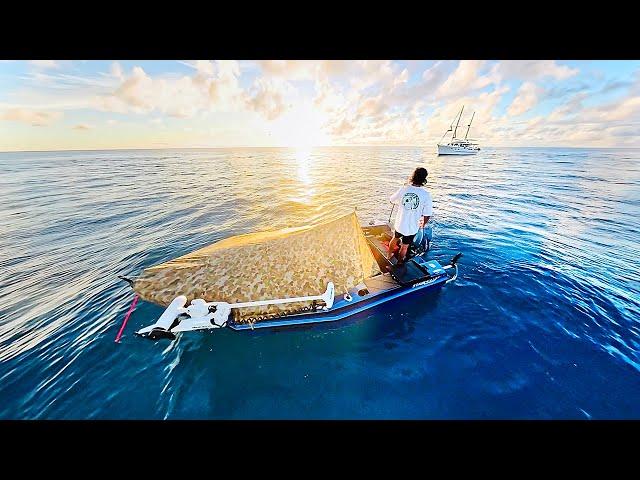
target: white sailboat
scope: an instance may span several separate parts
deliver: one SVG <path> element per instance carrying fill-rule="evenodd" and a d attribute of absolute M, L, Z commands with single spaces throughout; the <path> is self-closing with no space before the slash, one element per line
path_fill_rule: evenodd
<path fill-rule="evenodd" d="M 468 138 L 469 130 L 475 115 L 475 112 L 474 112 L 468 125 L 464 139 L 457 139 L 457 129 L 464 109 L 464 105 L 460 112 L 456 117 L 457 121 L 454 129 L 453 122 L 449 128 L 445 133 L 437 146 L 439 155 L 470 155 L 478 153 L 480 149 L 479 145 L 474 141 Z M 447 134 L 453 130 L 453 136 L 451 142 L 444 144 L 442 142 Z"/>

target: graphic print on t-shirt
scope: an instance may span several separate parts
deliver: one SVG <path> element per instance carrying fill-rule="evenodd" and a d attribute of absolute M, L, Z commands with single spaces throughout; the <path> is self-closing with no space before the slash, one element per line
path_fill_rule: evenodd
<path fill-rule="evenodd" d="M 420 203 L 420 200 L 418 195 L 414 193 L 410 192 L 408 192 L 403 195 L 402 201 L 402 205 L 408 209 L 413 210 L 417 209 Z"/>

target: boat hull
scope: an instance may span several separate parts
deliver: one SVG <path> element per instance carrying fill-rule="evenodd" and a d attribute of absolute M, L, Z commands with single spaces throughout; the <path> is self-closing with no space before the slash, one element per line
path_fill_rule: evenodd
<path fill-rule="evenodd" d="M 437 146 L 439 155 L 473 155 L 478 154 L 479 150 L 465 148 L 465 147 L 438 144 Z"/>
<path fill-rule="evenodd" d="M 327 311 L 311 312 L 270 320 L 264 320 L 251 324 L 230 322 L 227 326 L 234 330 L 252 330 L 270 328 L 280 328 L 334 322 L 346 319 L 360 313 L 407 295 L 434 289 L 444 286 L 448 279 L 447 274 L 409 286 L 400 286 L 396 284 L 388 289 L 372 294 L 360 297 L 356 291 L 348 292 L 353 300 L 349 301 L 343 298 L 336 298 L 333 308 Z"/>

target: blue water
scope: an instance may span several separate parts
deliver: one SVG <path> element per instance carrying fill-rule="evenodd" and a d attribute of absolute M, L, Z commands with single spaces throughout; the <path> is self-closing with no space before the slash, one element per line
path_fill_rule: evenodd
<path fill-rule="evenodd" d="M 438 157 L 428 149 L 402 148 L 245 149 L 34 152 L 0 154 L 0 419 L 107 419 L 250 418 L 589 419 L 640 418 L 640 150 L 536 149 L 488 149 L 473 157 Z M 386 219 L 389 211 L 388 197 L 417 165 L 426 165 L 435 208 L 433 258 L 447 259 L 462 250 L 460 278 L 438 292 L 421 294 L 332 326 L 261 333 L 224 331 L 186 334 L 174 342 L 152 342 L 134 337 L 133 331 L 152 322 L 161 312 L 160 307 L 140 302 L 119 345 L 113 341 L 134 294 L 116 275 L 129 275 L 231 235 L 316 222 L 356 209 L 361 220 Z"/>

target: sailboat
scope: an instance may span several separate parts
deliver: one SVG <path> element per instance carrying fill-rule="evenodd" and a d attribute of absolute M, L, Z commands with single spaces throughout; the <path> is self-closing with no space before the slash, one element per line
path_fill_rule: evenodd
<path fill-rule="evenodd" d="M 464 108 L 464 105 L 454 120 L 456 123 L 454 128 L 452 123 L 450 127 L 443 136 L 437 146 L 439 155 L 468 155 L 475 154 L 480 151 L 480 147 L 475 141 L 468 139 L 468 135 L 475 113 L 474 111 L 467 127 L 467 130 L 464 139 L 457 139 L 457 132 Z M 447 134 L 453 130 L 453 136 L 451 142 L 444 144 L 442 142 Z"/>

